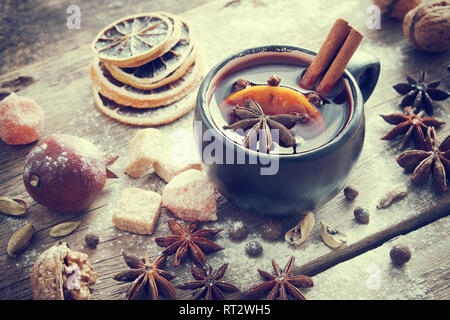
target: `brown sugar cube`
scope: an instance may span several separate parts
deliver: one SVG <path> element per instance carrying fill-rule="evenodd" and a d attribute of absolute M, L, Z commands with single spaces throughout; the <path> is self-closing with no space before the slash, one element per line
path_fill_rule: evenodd
<path fill-rule="evenodd" d="M 153 128 L 139 130 L 134 138 L 130 141 L 129 146 L 127 162 L 125 168 L 125 172 L 129 175 L 135 178 L 141 177 L 156 160 L 161 151 L 161 148 L 163 137 L 162 133 L 158 130 Z"/>
<path fill-rule="evenodd" d="M 162 200 L 164 205 L 177 217 L 184 220 L 193 221 L 213 221 L 217 220 L 216 195 L 216 191 L 214 186 L 207 178 L 203 172 L 194 169 L 190 169 L 181 173 L 173 178 L 165 187 L 162 194 Z"/>
<path fill-rule="evenodd" d="M 138 234 L 152 234 L 159 216 L 162 202 L 161 197 L 157 192 L 147 191 L 137 188 L 128 188 L 123 190 L 119 203 L 113 215 L 113 224 L 120 229 Z"/>
<path fill-rule="evenodd" d="M 156 174 L 160 177 L 167 182 L 171 182 L 172 178 L 184 171 L 191 169 L 202 170 L 202 165 L 200 160 L 196 159 L 191 155 L 193 155 L 192 144 L 188 143 L 175 143 L 177 144 L 168 143 L 163 149 L 158 158 L 153 165 Z"/>

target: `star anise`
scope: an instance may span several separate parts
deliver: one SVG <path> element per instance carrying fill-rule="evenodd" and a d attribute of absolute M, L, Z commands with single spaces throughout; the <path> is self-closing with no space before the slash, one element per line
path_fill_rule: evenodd
<path fill-rule="evenodd" d="M 432 101 L 443 101 L 449 97 L 449 93 L 443 90 L 437 89 L 441 81 L 434 81 L 428 84 L 424 84 L 425 78 L 425 72 L 422 72 L 421 77 L 417 81 L 410 76 L 407 76 L 408 83 L 400 83 L 393 86 L 394 89 L 399 93 L 405 97 L 402 100 L 400 105 L 403 107 L 409 106 L 413 106 L 416 113 L 422 108 L 429 114 L 433 114 L 433 105 Z"/>
<path fill-rule="evenodd" d="M 177 295 L 174 288 L 169 281 L 176 277 L 175 276 L 161 269 L 166 265 L 167 256 L 163 254 L 152 263 L 146 253 L 143 259 L 140 259 L 134 254 L 122 251 L 123 258 L 130 269 L 114 275 L 113 279 L 118 281 L 127 282 L 133 281 L 133 283 L 129 289 L 126 296 L 127 299 L 135 299 L 144 293 L 153 300 L 158 300 L 160 291 L 167 299 L 177 299 Z"/>
<path fill-rule="evenodd" d="M 183 227 L 183 226 L 172 219 L 169 219 L 168 224 L 170 232 L 171 230 L 172 235 L 165 236 L 156 238 L 155 240 L 158 245 L 166 248 L 162 253 L 169 255 L 175 254 L 174 263 L 175 266 L 179 266 L 181 262 L 188 254 L 197 265 L 203 266 L 206 262 L 204 252 L 212 252 L 224 249 L 223 247 L 209 240 L 223 229 L 203 229 L 197 230 L 199 222 L 191 222 L 188 227 L 187 232 Z"/>
<path fill-rule="evenodd" d="M 428 127 L 427 134 L 424 144 L 424 150 L 412 150 L 401 153 L 396 159 L 399 165 L 408 171 L 413 173 L 411 177 L 412 182 L 416 184 L 424 184 L 427 180 L 430 174 L 432 173 L 433 183 L 437 191 L 441 192 L 445 192 L 447 188 L 446 180 L 446 176 L 450 175 L 450 135 L 441 143 L 439 143 L 434 127 Z"/>
<path fill-rule="evenodd" d="M 284 147 L 290 147 L 295 145 L 296 141 L 290 130 L 297 122 L 305 123 L 309 117 L 306 113 L 301 113 L 296 115 L 292 114 L 281 114 L 269 116 L 265 114 L 260 105 L 251 99 L 246 101 L 246 107 L 244 107 L 237 105 L 233 108 L 233 112 L 240 120 L 237 121 L 230 125 L 224 126 L 224 129 L 240 129 L 245 130 L 249 129 L 246 134 L 243 147 L 250 148 L 252 143 L 252 148 L 256 148 L 256 143 L 259 139 L 259 151 L 268 153 L 271 149 L 272 141 L 272 135 L 271 130 L 278 130 L 279 136 L 279 144 Z"/>
<path fill-rule="evenodd" d="M 308 288 L 313 287 L 313 280 L 309 277 L 304 275 L 292 276 L 293 268 L 295 260 L 295 256 L 291 256 L 283 270 L 281 270 L 273 258 L 272 264 L 275 274 L 275 276 L 268 272 L 258 269 L 258 272 L 265 281 L 262 283 L 242 293 L 247 296 L 256 297 L 260 296 L 268 292 L 267 300 L 275 300 L 278 296 L 280 300 L 287 300 L 288 296 L 289 295 L 298 300 L 306 300 L 306 298 L 298 288 Z"/>
<path fill-rule="evenodd" d="M 218 270 L 213 273 L 211 266 L 207 262 L 201 269 L 193 264 L 191 271 L 192 275 L 197 281 L 188 282 L 182 285 L 177 286 L 178 289 L 185 290 L 192 290 L 199 289 L 193 293 L 192 300 L 196 300 L 204 297 L 205 300 L 225 300 L 223 292 L 231 293 L 240 291 L 240 289 L 233 285 L 222 281 L 219 281 L 224 275 L 228 266 L 228 263 L 223 264 Z"/>
<path fill-rule="evenodd" d="M 411 138 L 413 138 L 416 146 L 423 150 L 424 146 L 424 143 L 426 131 L 430 126 L 437 128 L 446 123 L 431 117 L 423 118 L 425 112 L 421 111 L 416 115 L 411 107 L 406 107 L 404 110 L 404 114 L 397 113 L 386 115 L 380 115 L 385 121 L 396 126 L 380 139 L 387 140 L 391 140 L 398 136 L 398 135 L 405 134 L 401 147 L 401 149 L 404 149 Z"/>

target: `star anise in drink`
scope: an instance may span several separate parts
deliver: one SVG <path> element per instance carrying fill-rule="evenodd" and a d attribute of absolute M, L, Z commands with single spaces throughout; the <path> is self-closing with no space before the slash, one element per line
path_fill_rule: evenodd
<path fill-rule="evenodd" d="M 380 139 L 387 140 L 391 140 L 400 135 L 405 134 L 404 138 L 401 145 L 401 149 L 404 149 L 409 141 L 413 139 L 417 147 L 423 150 L 426 131 L 431 126 L 437 128 L 446 123 L 431 117 L 423 117 L 426 112 L 421 111 L 416 115 L 411 107 L 406 107 L 404 110 L 404 114 L 398 113 L 380 116 L 387 122 L 396 126 Z"/>
<path fill-rule="evenodd" d="M 445 192 L 447 188 L 446 180 L 446 176 L 450 175 L 450 135 L 441 143 L 439 143 L 434 127 L 428 127 L 427 134 L 424 144 L 424 150 L 412 150 L 401 153 L 396 160 L 401 167 L 412 173 L 411 179 L 413 183 L 421 185 L 427 181 L 430 174 L 432 174 L 433 184 L 438 192 Z"/>
<path fill-rule="evenodd" d="M 228 263 L 223 264 L 218 270 L 213 273 L 213 270 L 207 262 L 202 268 L 193 265 L 191 270 L 193 278 L 197 281 L 188 282 L 182 285 L 177 286 L 178 289 L 185 290 L 198 290 L 193 293 L 192 300 L 202 299 L 202 297 L 206 300 L 225 300 L 223 293 L 231 293 L 241 291 L 237 287 L 229 283 L 219 281 L 224 275 L 228 266 Z"/>
<path fill-rule="evenodd" d="M 308 288 L 313 287 L 313 280 L 309 277 L 304 275 L 292 276 L 295 257 L 291 256 L 283 270 L 281 270 L 273 258 L 272 263 L 275 275 L 263 270 L 258 269 L 258 272 L 265 281 L 258 285 L 242 293 L 246 296 L 253 297 L 259 297 L 268 292 L 267 300 L 275 300 L 277 297 L 281 300 L 287 300 L 288 296 L 289 295 L 295 299 L 300 300 L 306 300 L 306 298 L 298 288 Z"/>
<path fill-rule="evenodd" d="M 174 288 L 169 281 L 176 277 L 162 269 L 166 266 L 167 256 L 163 254 L 152 263 L 146 253 L 143 259 L 140 259 L 134 254 L 123 251 L 121 252 L 126 263 L 131 269 L 123 271 L 113 276 L 114 280 L 125 282 L 133 282 L 127 293 L 126 298 L 129 299 L 135 299 L 143 295 L 147 295 L 151 300 L 158 300 L 160 291 L 167 299 L 177 299 L 177 295 Z"/>
<path fill-rule="evenodd" d="M 206 263 L 204 252 L 214 252 L 224 249 L 223 247 L 210 240 L 223 229 L 203 229 L 197 230 L 200 222 L 191 222 L 186 231 L 183 226 L 172 219 L 169 219 L 168 224 L 170 230 L 172 234 L 154 239 L 158 245 L 166 248 L 163 252 L 164 254 L 171 255 L 175 254 L 174 262 L 174 266 L 178 266 L 184 258 L 188 255 L 197 265 L 202 266 Z"/>
<path fill-rule="evenodd" d="M 407 83 L 400 83 L 393 86 L 394 89 L 399 93 L 405 97 L 402 100 L 400 105 L 403 107 L 412 106 L 417 113 L 422 108 L 429 114 L 433 114 L 433 101 L 443 101 L 449 97 L 449 93 L 443 90 L 436 88 L 440 85 L 440 81 L 434 81 L 428 84 L 424 84 L 425 78 L 425 72 L 422 72 L 421 77 L 417 80 L 413 79 L 411 76 L 407 76 Z"/>
<path fill-rule="evenodd" d="M 246 107 L 244 107 L 237 105 L 233 108 L 234 115 L 240 119 L 230 125 L 224 126 L 224 129 L 240 129 L 245 130 L 249 129 L 246 133 L 244 142 L 243 144 L 245 148 L 249 148 L 256 149 L 256 144 L 259 139 L 259 151 L 268 153 L 271 149 L 272 143 L 272 134 L 271 130 L 278 130 L 279 140 L 279 144 L 284 147 L 291 147 L 295 145 L 296 141 L 290 130 L 297 122 L 304 123 L 310 118 L 306 113 L 290 114 L 266 115 L 259 104 L 250 99 L 246 101 Z"/>

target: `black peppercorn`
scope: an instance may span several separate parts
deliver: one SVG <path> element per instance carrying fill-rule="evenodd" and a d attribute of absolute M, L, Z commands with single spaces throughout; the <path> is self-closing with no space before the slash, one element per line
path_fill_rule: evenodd
<path fill-rule="evenodd" d="M 96 248 L 99 242 L 99 236 L 96 234 L 90 234 L 92 233 L 85 235 L 85 241 L 88 246 L 92 248 Z"/>
<path fill-rule="evenodd" d="M 393 263 L 400 266 L 404 264 L 410 260 L 411 256 L 411 252 L 409 248 L 406 245 L 402 244 L 397 244 L 391 249 L 390 253 L 390 257 Z"/>
<path fill-rule="evenodd" d="M 251 241 L 247 243 L 245 249 L 246 252 L 249 256 L 254 257 L 261 255 L 263 251 L 263 248 L 261 244 L 257 241 Z"/>

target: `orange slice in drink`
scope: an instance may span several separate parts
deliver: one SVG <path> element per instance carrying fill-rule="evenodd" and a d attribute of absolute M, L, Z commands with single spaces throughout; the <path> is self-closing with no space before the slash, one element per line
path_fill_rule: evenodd
<path fill-rule="evenodd" d="M 102 61 L 113 64 L 120 67 L 134 67 L 142 65 L 168 51 L 173 45 L 173 41 L 179 39 L 179 34 L 173 34 L 181 31 L 181 26 L 174 21 L 168 14 L 160 13 L 148 13 L 131 16 L 121 19 L 108 26 L 100 32 L 92 43 L 92 47 L 98 58 Z"/>
<path fill-rule="evenodd" d="M 197 53 L 197 49 L 192 38 L 189 33 L 189 26 L 184 22 L 180 22 L 182 26 L 181 31 L 181 35 L 177 42 L 169 51 L 153 60 L 152 60 L 141 66 L 130 68 L 123 68 L 105 62 L 105 66 L 114 78 L 122 82 L 130 85 L 136 88 L 147 90 L 161 87 L 176 80 L 185 74 L 195 60 Z"/>

